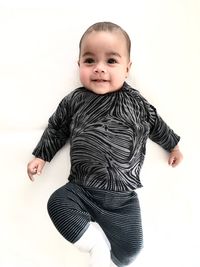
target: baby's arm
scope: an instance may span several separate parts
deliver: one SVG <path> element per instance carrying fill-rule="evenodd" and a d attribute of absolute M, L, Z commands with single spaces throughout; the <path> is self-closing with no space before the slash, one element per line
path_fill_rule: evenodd
<path fill-rule="evenodd" d="M 147 120 L 150 126 L 150 130 L 149 137 L 151 140 L 159 145 L 168 152 L 169 152 L 168 164 L 173 167 L 175 167 L 182 161 L 183 157 L 183 156 L 179 148 L 178 143 L 181 137 L 177 135 L 163 120 L 158 114 L 156 108 L 149 103 L 145 98 L 140 95 L 142 101 L 144 105 L 147 116 Z"/>
<path fill-rule="evenodd" d="M 34 177 L 33 177 L 35 174 L 40 175 L 44 166 L 46 162 L 45 161 L 41 159 L 36 157 L 37 158 L 35 158 L 28 163 L 27 168 L 27 172 L 29 177 L 31 181 L 34 181 Z"/>
<path fill-rule="evenodd" d="M 171 151 L 169 155 L 169 157 L 168 162 L 170 166 L 175 167 L 182 161 L 183 157 L 183 156 L 180 150 L 178 145 L 176 145 Z"/>

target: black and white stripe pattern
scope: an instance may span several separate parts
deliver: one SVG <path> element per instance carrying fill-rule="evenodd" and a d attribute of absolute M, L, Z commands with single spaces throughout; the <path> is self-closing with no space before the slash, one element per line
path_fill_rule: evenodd
<path fill-rule="evenodd" d="M 119 91 L 102 95 L 96 94 L 82 87 L 75 90 L 63 99 L 55 112 L 49 120 L 48 126 L 33 153 L 37 157 L 50 161 L 56 153 L 66 142 L 69 137 L 71 148 L 71 170 L 69 180 L 77 184 L 93 188 L 116 191 L 130 191 L 142 186 L 139 178 L 141 167 L 144 161 L 146 142 L 148 137 L 163 147 L 165 150 L 170 151 L 178 142 L 180 138 L 167 125 L 157 113 L 155 108 L 151 105 L 142 97 L 138 91 L 132 88 L 125 82 L 123 86 Z"/>
<path fill-rule="evenodd" d="M 48 202 L 48 212 L 55 226 L 65 239 L 74 244 L 82 235 L 89 225 L 90 221 L 96 221 L 101 227 L 109 240 L 111 247 L 111 256 L 116 265 L 120 267 L 124 266 L 133 261 L 143 246 L 143 240 L 140 207 L 137 195 L 135 191 L 131 192 L 117 192 L 86 188 L 70 182 L 55 191 L 50 198 Z"/>

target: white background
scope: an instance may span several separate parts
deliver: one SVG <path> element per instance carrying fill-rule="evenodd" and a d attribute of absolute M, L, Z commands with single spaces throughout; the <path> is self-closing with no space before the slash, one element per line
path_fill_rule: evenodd
<path fill-rule="evenodd" d="M 142 212 L 144 233 L 144 248 L 133 266 L 141 267 L 200 267 L 199 253 L 200 249 L 199 186 L 199 150 L 200 78 L 200 2 L 196 0 L 162 0 L 88 1 L 30 0 L 18 1 L 0 0 L 0 7 L 0 162 L 1 166 L 0 181 L 0 267 L 66 267 L 87 267 L 88 256 L 80 253 L 70 244 L 61 237 L 51 222 L 46 210 L 46 204 L 51 193 L 66 182 L 69 171 L 69 146 L 62 149 L 46 167 L 42 175 L 33 184 L 27 179 L 26 166 L 31 157 L 31 152 L 37 143 L 49 117 L 55 109 L 61 98 L 79 85 L 77 60 L 79 39 L 88 26 L 96 22 L 105 20 L 114 22 L 122 26 L 129 34 L 132 40 L 132 70 L 127 81 L 137 89 L 153 104 L 164 119 L 181 137 L 180 147 L 184 155 L 184 162 L 174 170 L 167 165 L 167 154 L 157 145 L 148 140 L 146 160 L 140 176 L 144 187 L 137 191 L 140 198 Z"/>

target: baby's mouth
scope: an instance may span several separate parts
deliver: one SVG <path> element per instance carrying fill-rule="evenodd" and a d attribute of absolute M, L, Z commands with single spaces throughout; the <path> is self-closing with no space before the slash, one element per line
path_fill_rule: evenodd
<path fill-rule="evenodd" d="M 91 81 L 96 82 L 103 83 L 104 82 L 108 82 L 108 80 L 102 79 L 94 79 Z"/>

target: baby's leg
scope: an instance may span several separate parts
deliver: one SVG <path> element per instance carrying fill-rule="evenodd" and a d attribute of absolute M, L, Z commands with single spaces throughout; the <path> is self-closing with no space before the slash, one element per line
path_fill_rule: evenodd
<path fill-rule="evenodd" d="M 68 184 L 58 189 L 53 193 L 49 199 L 47 207 L 49 215 L 56 228 L 65 239 L 74 244 L 82 235 L 88 227 L 91 220 L 91 218 L 77 194 L 68 188 Z"/>
<path fill-rule="evenodd" d="M 126 200 L 122 198 L 120 200 L 120 196 L 112 199 L 112 205 L 116 207 L 112 212 L 107 210 L 103 216 L 98 216 L 97 222 L 98 222 L 104 231 L 111 245 L 111 254 L 113 262 L 119 267 L 125 266 L 129 266 L 134 260 L 140 251 L 143 245 L 143 239 L 141 219 L 140 208 L 138 199 L 137 195 L 134 191 L 131 197 Z M 120 205 L 117 208 L 117 203 Z"/>
<path fill-rule="evenodd" d="M 70 184 L 66 184 L 66 185 L 60 188 L 53 193 L 50 198 L 48 202 L 48 211 L 51 218 L 54 224 L 58 231 L 62 234 L 64 238 L 70 242 L 76 244 L 74 245 L 82 251 L 90 253 L 90 267 L 110 267 L 110 249 L 100 231 L 91 224 L 91 217 L 86 208 L 81 198 L 86 198 L 83 191 L 74 186 Z"/>

